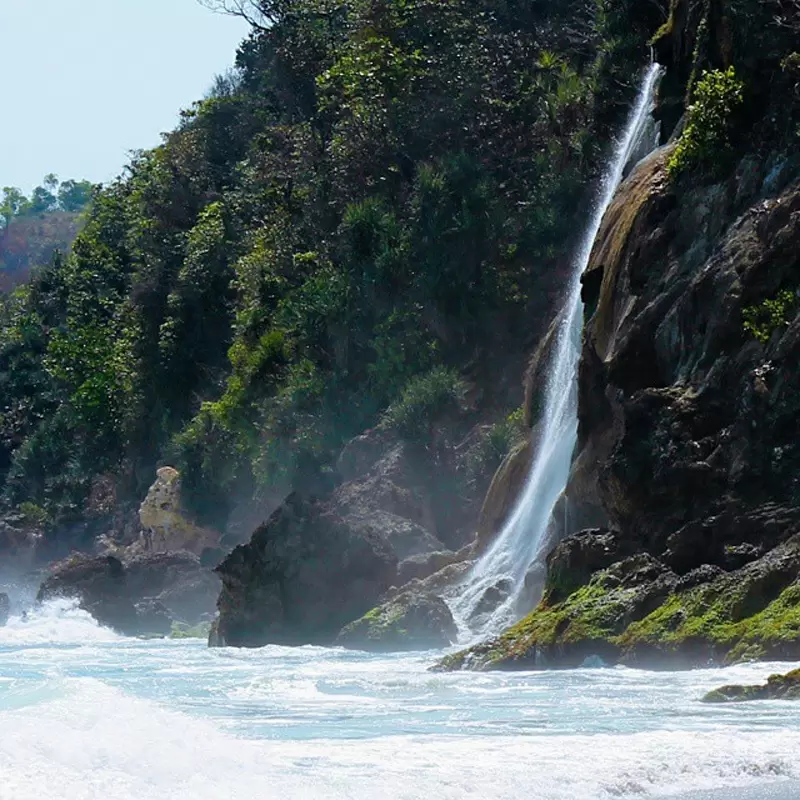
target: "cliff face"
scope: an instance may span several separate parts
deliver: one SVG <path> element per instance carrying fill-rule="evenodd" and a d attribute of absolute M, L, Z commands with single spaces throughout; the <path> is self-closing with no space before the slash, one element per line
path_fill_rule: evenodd
<path fill-rule="evenodd" d="M 591 654 L 629 663 L 705 663 L 711 660 L 800 655 L 800 536 L 800 166 L 797 156 L 798 91 L 792 51 L 800 38 L 777 2 L 771 24 L 756 3 L 693 3 L 675 0 L 670 21 L 656 38 L 657 54 L 667 67 L 659 114 L 674 140 L 640 164 L 620 189 L 604 220 L 583 285 L 587 316 L 579 376 L 579 443 L 567 492 L 573 526 L 585 529 L 564 540 L 551 555 L 545 600 L 529 617 L 495 640 L 448 660 L 446 666 L 521 668 L 576 665 Z M 705 160 L 678 170 L 676 151 L 685 148 L 703 91 L 697 86 L 704 69 L 728 70 L 742 81 L 742 109 L 720 123 L 725 132 Z"/>

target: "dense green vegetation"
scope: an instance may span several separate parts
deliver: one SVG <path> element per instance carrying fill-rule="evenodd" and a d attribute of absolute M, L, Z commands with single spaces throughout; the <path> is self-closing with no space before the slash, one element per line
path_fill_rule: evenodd
<path fill-rule="evenodd" d="M 686 127 L 668 163 L 669 174 L 674 176 L 693 168 L 705 169 L 713 173 L 722 171 L 728 163 L 732 152 L 731 132 L 734 128 L 735 114 L 742 104 L 744 84 L 737 78 L 733 66 L 724 71 L 720 70 L 705 72 L 693 89 L 693 101 L 687 110 Z"/>
<path fill-rule="evenodd" d="M 157 148 L 136 155 L 123 176 L 98 193 L 70 256 L 56 259 L 3 303 L 0 333 L 0 480 L 5 504 L 33 503 L 55 518 L 80 511 L 97 475 L 114 475 L 120 498 L 141 496 L 156 464 L 167 459 L 183 470 L 187 495 L 203 521 L 222 526 L 233 497 L 251 496 L 277 485 L 313 485 L 328 469 L 345 440 L 383 419 L 425 444 L 425 412 L 455 398 L 469 364 L 524 352 L 532 329 L 543 327 L 561 288 L 561 277 L 610 140 L 636 88 L 652 33 L 666 19 L 666 3 L 625 0 L 352 0 L 277 1 L 246 4 L 254 32 L 241 46 L 235 71 L 218 79 L 207 97 L 182 114 L 181 124 Z M 487 386 L 481 402 L 502 420 L 518 402 Z M 512 434 L 504 426 L 493 447 Z"/>

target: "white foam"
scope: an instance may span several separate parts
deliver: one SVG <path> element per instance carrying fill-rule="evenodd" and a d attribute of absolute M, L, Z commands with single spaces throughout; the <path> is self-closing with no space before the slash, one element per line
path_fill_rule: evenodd
<path fill-rule="evenodd" d="M 68 679 L 54 682 L 55 698 L 29 706 L 0 712 L 0 798 L 18 800 L 253 800 L 273 797 L 288 800 L 297 798 L 415 800 L 419 798 L 505 800 L 529 797 L 544 800 L 595 800 L 599 798 L 647 797 L 708 788 L 753 785 L 766 780 L 800 778 L 800 731 L 740 732 L 734 728 L 711 731 L 661 731 L 628 735 L 518 736 L 386 736 L 354 740 L 256 741 L 239 738 L 206 721 L 133 697 L 93 679 Z"/>
<path fill-rule="evenodd" d="M 78 601 L 73 599 L 57 599 L 32 608 L 23 615 L 11 617 L 6 626 L 0 628 L 0 648 L 49 644 L 77 644 L 104 643 L 121 640 L 119 636 L 109 629 L 103 627 L 87 612 L 78 607 Z"/>

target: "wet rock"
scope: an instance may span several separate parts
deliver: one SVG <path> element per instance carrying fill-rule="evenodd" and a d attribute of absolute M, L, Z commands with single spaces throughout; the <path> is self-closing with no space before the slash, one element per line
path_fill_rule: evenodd
<path fill-rule="evenodd" d="M 711 691 L 703 697 L 703 702 L 710 703 L 738 702 L 767 699 L 780 700 L 800 700 L 800 670 L 795 670 L 787 674 L 770 676 L 766 684 L 745 686 L 737 685 L 727 685 Z"/>
<path fill-rule="evenodd" d="M 125 635 L 135 635 L 139 633 L 138 617 L 126 583 L 124 565 L 112 556 L 94 557 L 83 555 L 74 555 L 53 568 L 50 576 L 42 584 L 37 595 L 37 601 L 42 602 L 59 597 L 77 598 L 82 608 L 89 613 L 101 624 L 112 628 Z"/>
<path fill-rule="evenodd" d="M 407 592 L 385 604 L 373 609 L 361 618 L 343 628 L 336 639 L 335 644 L 353 649 L 388 652 L 436 649 L 448 646 L 457 639 L 457 628 L 446 602 L 436 595 Z"/>
<path fill-rule="evenodd" d="M 640 666 L 698 667 L 760 658 L 772 660 L 800 660 L 800 642 L 796 628 L 796 609 L 800 599 L 800 535 L 796 536 L 733 573 L 706 567 L 681 579 L 649 554 L 638 554 L 593 574 L 589 581 L 556 604 L 546 599 L 528 616 L 500 636 L 448 658 L 440 664 L 440 669 L 540 669 L 546 667 L 578 667 L 588 655 L 600 655 L 606 662 Z"/>
<path fill-rule="evenodd" d="M 705 564 L 693 570 L 679 579 L 676 585 L 676 591 L 681 592 L 712 581 L 724 574 L 724 570 L 717 566 Z"/>
<path fill-rule="evenodd" d="M 493 478 L 482 506 L 478 523 L 477 536 L 477 552 L 482 553 L 488 549 L 503 526 L 508 516 L 512 511 L 525 483 L 533 454 L 530 440 L 518 445 L 507 455 Z"/>
<path fill-rule="evenodd" d="M 198 557 L 186 552 L 140 554 L 121 560 L 113 556 L 74 555 L 51 567 L 51 574 L 41 585 L 37 598 L 41 602 L 57 597 L 77 598 L 81 607 L 102 624 L 128 636 L 168 634 L 174 620 L 191 625 L 197 624 L 213 612 L 220 585 L 219 579 L 210 571 L 201 567 Z"/>
<path fill-rule="evenodd" d="M 513 589 L 513 582 L 509 579 L 501 579 L 486 589 L 476 605 L 473 612 L 470 617 L 470 621 L 474 623 L 480 618 L 491 614 L 499 608 L 501 604 L 507 600 Z"/>
<path fill-rule="evenodd" d="M 0 593 L 0 627 L 4 626 L 8 621 L 10 614 L 10 600 L 7 594 L 3 593 Z"/>
<path fill-rule="evenodd" d="M 592 574 L 611 565 L 623 555 L 626 549 L 620 540 L 619 536 L 605 529 L 595 529 L 581 532 L 569 537 L 558 544 L 547 559 L 547 579 L 545 592 L 550 602 L 560 602 L 581 586 L 588 582 Z"/>
<path fill-rule="evenodd" d="M 220 614 L 214 638 L 231 646 L 253 647 L 273 643 L 287 644 L 330 643 L 342 627 L 375 606 L 381 594 L 396 582 L 397 559 L 381 533 L 366 520 L 355 521 L 336 515 L 323 503 L 294 494 L 254 534 L 249 544 L 236 548 L 217 569 L 223 585 L 218 604 Z"/>

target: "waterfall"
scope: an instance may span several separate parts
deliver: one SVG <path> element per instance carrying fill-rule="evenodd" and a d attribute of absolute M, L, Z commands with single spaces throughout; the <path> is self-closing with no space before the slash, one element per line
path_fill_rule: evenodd
<path fill-rule="evenodd" d="M 597 202 L 575 261 L 564 308 L 562 312 L 545 391 L 540 435 L 524 488 L 510 516 L 491 547 L 479 560 L 449 600 L 454 616 L 465 635 L 485 636 L 505 627 L 531 608 L 521 608 L 521 600 L 541 592 L 550 521 L 555 507 L 567 484 L 578 431 L 577 377 L 583 320 L 580 279 L 586 268 L 604 216 L 628 167 L 650 153 L 658 145 L 658 131 L 652 116 L 655 92 L 660 74 L 660 66 L 653 64 L 648 71 L 622 137 L 617 144 L 610 167 L 603 180 Z M 499 606 L 489 600 L 503 598 Z"/>

